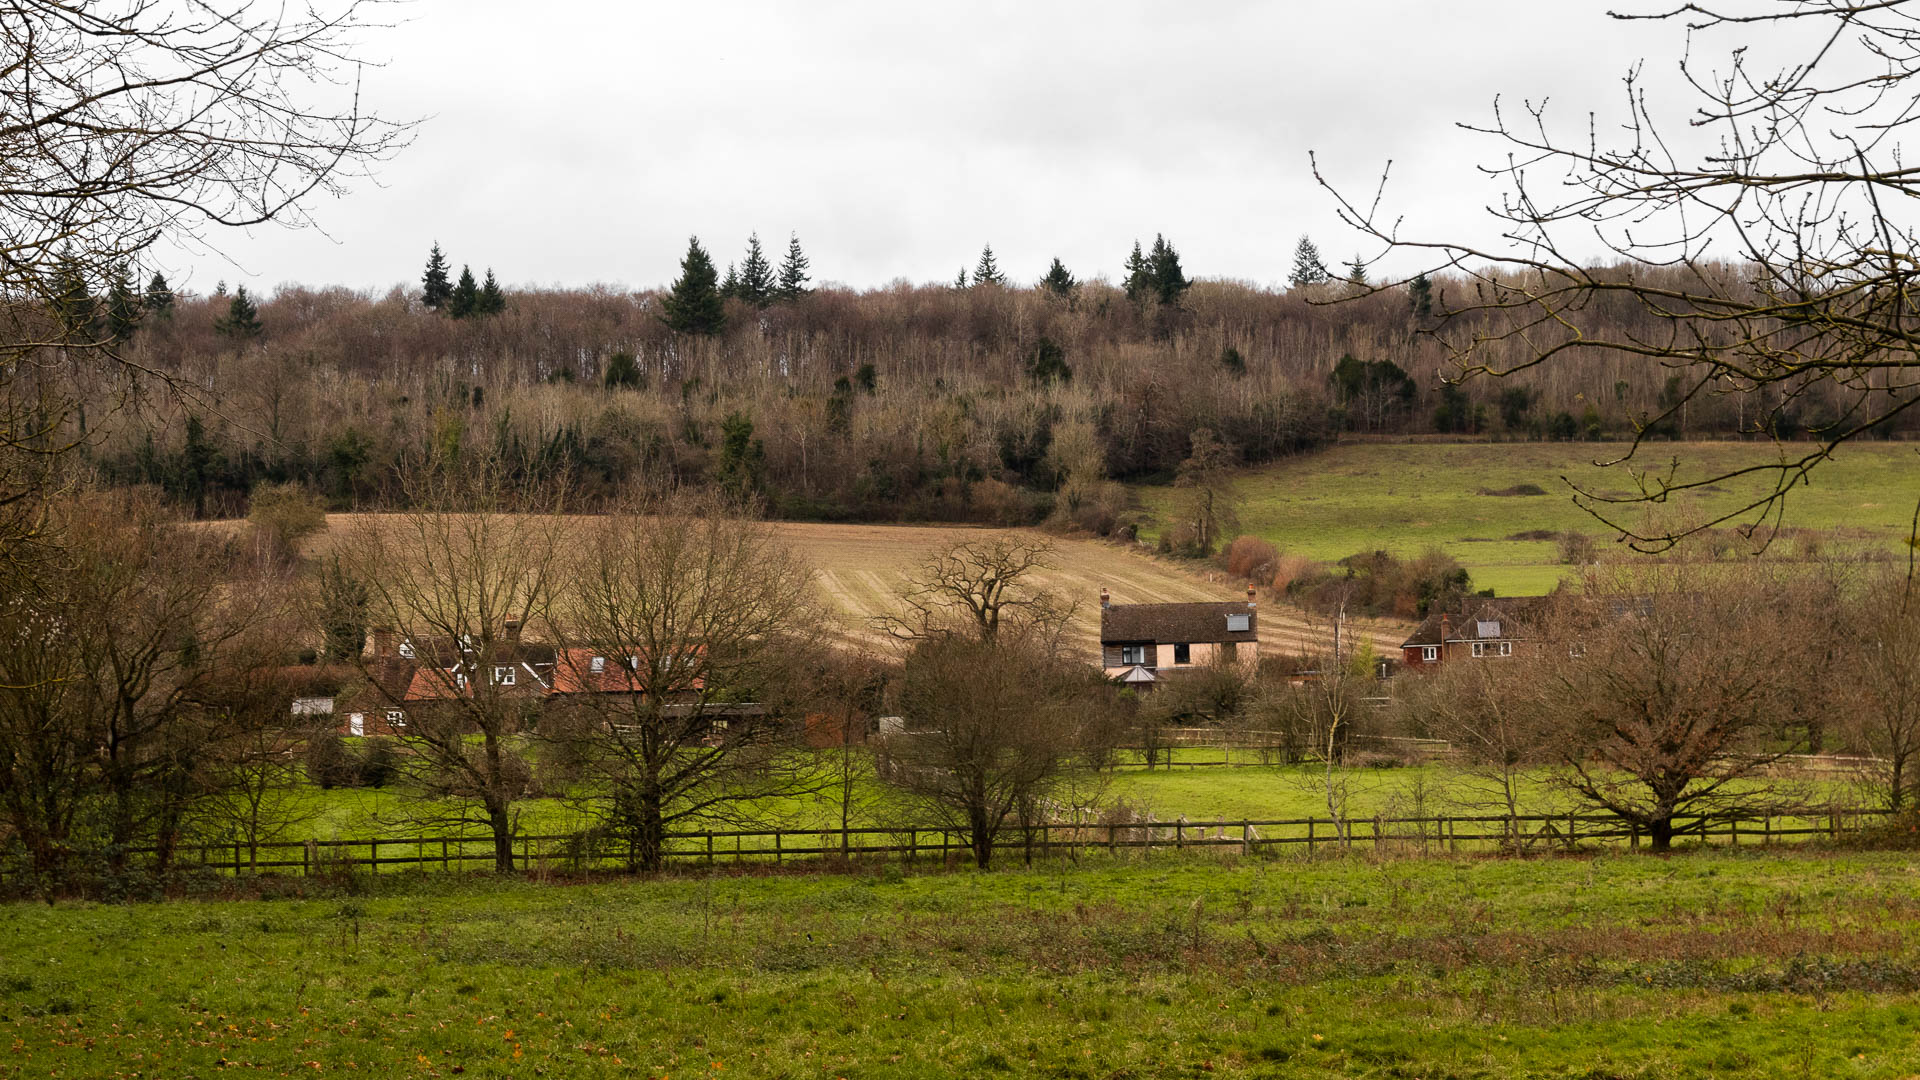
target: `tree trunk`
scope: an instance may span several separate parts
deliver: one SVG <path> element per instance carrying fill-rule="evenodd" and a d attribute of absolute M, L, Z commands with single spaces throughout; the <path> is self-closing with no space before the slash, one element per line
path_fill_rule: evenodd
<path fill-rule="evenodd" d="M 970 843 L 977 867 L 982 870 L 988 869 L 992 858 L 993 836 L 984 808 L 977 807 L 969 809 Z"/>
<path fill-rule="evenodd" d="M 1657 852 L 1665 852 L 1671 849 L 1674 832 L 1672 817 L 1667 815 L 1651 819 L 1646 822 L 1650 837 L 1650 850 Z"/>
<path fill-rule="evenodd" d="M 664 829 L 661 800 L 655 791 L 642 791 L 637 802 L 633 833 L 636 850 L 635 859 L 641 872 L 652 873 L 660 871 L 664 865 Z"/>
<path fill-rule="evenodd" d="M 499 873 L 511 873 L 514 868 L 513 838 L 511 821 L 506 802 L 490 798 L 486 801 L 490 828 L 493 836 L 495 852 L 495 870 Z"/>

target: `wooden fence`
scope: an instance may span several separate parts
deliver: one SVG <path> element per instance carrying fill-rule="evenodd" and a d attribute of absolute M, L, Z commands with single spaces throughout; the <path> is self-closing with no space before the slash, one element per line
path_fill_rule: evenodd
<path fill-rule="evenodd" d="M 1307 855 L 1351 850 L 1407 854 L 1569 850 L 1584 847 L 1638 848 L 1647 842 L 1646 833 L 1609 815 L 1557 815 L 1382 818 L 1140 822 L 1008 826 L 996 837 L 995 858 L 1075 858 L 1125 854 L 1148 858 L 1156 851 L 1217 850 L 1252 855 L 1292 852 Z M 492 867 L 496 859 L 491 836 L 423 837 L 186 845 L 177 850 L 175 867 L 241 875 L 272 873 L 311 875 L 344 871 L 439 870 Z M 669 863 L 712 865 L 848 859 L 944 864 L 971 858 L 964 832 L 937 827 L 709 831 L 670 833 L 665 854 Z M 1675 841 L 1764 845 L 1814 838 L 1836 839 L 1869 826 L 1886 811 L 1849 809 L 1781 816 L 1675 818 Z M 607 870 L 633 866 L 632 849 L 624 839 L 612 834 L 580 833 L 563 835 L 519 835 L 514 838 L 515 864 L 529 870 Z"/>

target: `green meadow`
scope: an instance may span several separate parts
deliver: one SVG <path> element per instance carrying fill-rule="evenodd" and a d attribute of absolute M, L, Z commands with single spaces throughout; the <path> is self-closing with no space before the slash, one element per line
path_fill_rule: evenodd
<path fill-rule="evenodd" d="M 1216 858 L 1192 853 L 976 872 L 715 875 L 559 884 L 476 875 L 406 875 L 261 884 L 267 898 L 185 900 L 158 904 L 15 904 L 0 909 L 0 1076 L 124 1078 L 243 1076 L 782 1078 L 1052 1077 L 1704 1078 L 1910 1078 L 1920 1057 L 1920 877 L 1906 852 L 1701 850 L 1664 858 L 1603 853 L 1535 859 Z"/>
<path fill-rule="evenodd" d="M 1567 574 L 1556 539 L 1515 539 L 1527 533 L 1586 532 L 1604 553 L 1616 535 L 1572 501 L 1575 487 L 1616 497 L 1638 492 L 1634 470 L 1663 476 L 1671 465 L 1681 481 L 1780 460 L 1780 449 L 1763 442 L 1648 443 L 1627 463 L 1599 466 L 1626 451 L 1626 443 L 1535 443 L 1351 442 L 1247 472 L 1236 483 L 1241 531 L 1264 537 L 1284 552 L 1326 562 L 1373 548 L 1411 555 L 1433 546 L 1450 553 L 1472 572 L 1476 586 L 1493 588 L 1502 596 L 1546 593 Z M 1791 533 L 1775 541 L 1770 556 L 1796 558 L 1836 551 L 1901 551 L 1920 495 L 1920 446 L 1896 443 L 1862 443 L 1843 447 L 1787 497 L 1783 528 L 1819 531 L 1815 539 Z M 1774 478 L 1749 477 L 1683 496 L 1655 509 L 1664 522 L 1702 521 L 1739 507 L 1771 487 Z M 1175 488 L 1160 486 L 1135 489 L 1153 522 L 1144 532 L 1155 536 L 1176 495 Z M 1646 508 L 1619 508 L 1624 521 L 1644 522 Z M 1812 450 L 1811 444 L 1793 443 L 1784 448 L 1795 457 Z"/>

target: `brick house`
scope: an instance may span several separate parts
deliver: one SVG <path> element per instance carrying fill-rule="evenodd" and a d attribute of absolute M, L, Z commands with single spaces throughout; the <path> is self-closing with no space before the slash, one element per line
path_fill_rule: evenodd
<path fill-rule="evenodd" d="M 1107 676 L 1137 689 L 1148 689 L 1167 674 L 1208 664 L 1231 663 L 1251 669 L 1258 663 L 1258 623 L 1254 589 L 1249 587 L 1245 602 L 1214 602 L 1138 604 L 1113 604 L 1106 590 L 1101 591 L 1101 667 Z"/>
<path fill-rule="evenodd" d="M 1443 663 L 1466 659 L 1493 660 L 1512 656 L 1527 642 L 1530 621 L 1538 615 L 1545 598 L 1534 597 L 1512 598 L 1472 597 L 1458 607 L 1431 611 L 1420 625 L 1402 644 L 1402 665 L 1409 671 L 1429 670 Z"/>

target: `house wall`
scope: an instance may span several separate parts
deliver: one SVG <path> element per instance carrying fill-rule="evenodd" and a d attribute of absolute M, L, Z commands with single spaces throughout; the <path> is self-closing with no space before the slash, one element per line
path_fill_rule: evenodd
<path fill-rule="evenodd" d="M 1222 661 L 1222 646 L 1218 643 L 1203 642 L 1190 644 L 1190 663 L 1177 665 L 1174 658 L 1176 645 L 1169 643 L 1153 646 L 1149 655 L 1150 665 L 1162 673 L 1195 668 Z M 1132 666 L 1119 663 L 1119 646 L 1102 646 L 1102 671 L 1110 678 L 1119 676 Z M 1258 664 L 1258 641 L 1235 643 L 1234 664 L 1250 670 Z"/>

